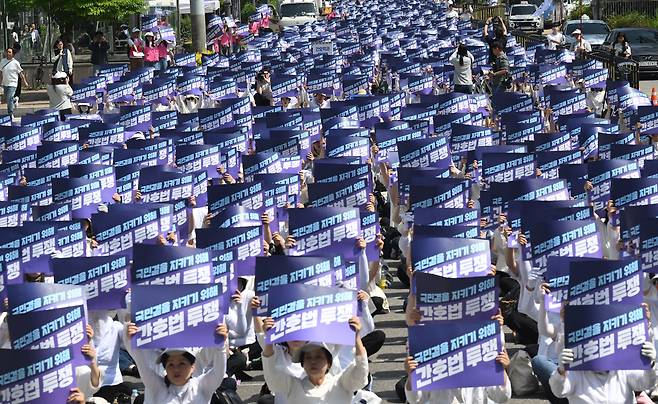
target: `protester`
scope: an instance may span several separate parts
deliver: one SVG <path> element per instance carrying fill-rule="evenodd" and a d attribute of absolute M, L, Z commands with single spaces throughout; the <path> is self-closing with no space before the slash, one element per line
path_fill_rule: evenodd
<path fill-rule="evenodd" d="M 149 362 L 154 357 L 143 350 L 128 350 L 140 369 L 140 374 L 146 389 L 145 395 L 153 402 L 160 402 L 164 403 L 177 402 L 186 404 L 205 403 L 209 402 L 222 381 L 226 365 L 226 347 L 219 347 L 214 349 L 214 355 L 211 369 L 197 377 L 192 377 L 195 367 L 196 358 L 194 351 L 186 348 L 165 350 L 161 353 L 156 355 L 157 361 L 166 371 L 166 376 L 163 377 L 152 369 Z M 225 325 L 218 325 L 216 332 L 219 337 L 226 341 L 228 330 Z M 127 324 L 126 334 L 130 340 L 139 330 L 134 324 Z"/>
<path fill-rule="evenodd" d="M 495 44 L 502 44 L 503 50 L 506 48 L 508 32 L 505 24 L 500 17 L 497 16 L 492 18 L 491 17 L 486 20 L 484 26 L 483 37 L 489 46 L 489 61 L 492 62 L 496 58 L 493 50 Z"/>
<path fill-rule="evenodd" d="M 159 67 L 160 59 L 160 52 L 156 44 L 154 32 L 148 32 L 143 36 L 145 37 L 144 44 L 144 65 L 147 67 L 153 67 L 157 69 Z"/>
<path fill-rule="evenodd" d="M 497 42 L 492 44 L 492 50 L 494 57 L 492 65 L 492 69 L 490 73 L 492 92 L 500 92 L 505 91 L 509 86 L 509 62 L 505 53 L 504 48 L 502 43 Z"/>
<path fill-rule="evenodd" d="M 92 70 L 94 76 L 97 75 L 101 67 L 107 64 L 108 60 L 108 52 L 110 48 L 109 44 L 106 39 L 102 31 L 97 31 L 94 36 L 94 41 L 90 44 L 89 48 L 91 52 L 91 56 Z"/>
<path fill-rule="evenodd" d="M 454 91 L 466 94 L 471 94 L 473 86 L 472 71 L 472 65 L 474 61 L 474 57 L 468 50 L 464 44 L 460 44 L 455 52 L 450 57 L 450 63 L 455 67 L 454 84 Z"/>
<path fill-rule="evenodd" d="M 580 29 L 577 29 L 572 32 L 572 36 L 576 39 L 572 45 L 572 50 L 575 54 L 577 58 L 584 58 L 584 55 L 591 52 L 592 50 L 591 44 L 585 39 Z"/>
<path fill-rule="evenodd" d="M 160 33 L 160 38 L 157 42 L 158 56 L 158 61 L 157 70 L 163 72 L 167 69 L 169 65 L 169 61 L 172 60 L 173 62 L 173 52 L 169 48 L 170 42 L 167 38 L 162 38 L 162 35 Z"/>
<path fill-rule="evenodd" d="M 7 103 L 7 113 L 13 117 L 15 106 L 17 100 L 16 96 L 16 92 L 19 85 L 22 84 L 27 88 L 28 84 L 20 64 L 14 57 L 14 51 L 12 48 L 8 48 L 5 52 L 6 58 L 0 61 L 0 73 L 2 77 L 2 82 L 4 93 L 5 102 Z"/>
<path fill-rule="evenodd" d="M 47 87 L 47 91 L 49 99 L 49 107 L 56 110 L 59 112 L 59 120 L 64 121 L 66 115 L 72 112 L 71 96 L 73 95 L 73 90 L 69 83 L 69 78 L 67 74 L 63 72 L 57 72 L 52 76 L 51 83 Z"/>
<path fill-rule="evenodd" d="M 618 57 L 625 58 L 630 58 L 631 54 L 631 48 L 626 38 L 625 33 L 621 32 L 617 36 L 615 41 L 612 47 L 613 54 Z"/>
<path fill-rule="evenodd" d="M 366 385 L 367 381 L 368 368 L 367 355 L 359 334 L 361 327 L 360 321 L 353 317 L 349 322 L 351 328 L 355 331 L 356 361 L 335 377 L 329 373 L 334 358 L 331 352 L 324 346 L 320 344 L 309 343 L 300 348 L 293 358 L 293 362 L 299 362 L 304 370 L 306 376 L 302 379 L 277 371 L 273 345 L 266 344 L 263 351 L 263 363 L 265 379 L 270 389 L 284 395 L 288 403 L 299 402 L 320 401 L 333 404 L 349 402 L 355 391 Z M 274 326 L 272 319 L 266 319 L 264 323 L 265 332 Z"/>
<path fill-rule="evenodd" d="M 128 41 L 128 55 L 130 62 L 130 70 L 134 71 L 142 67 L 144 63 L 144 41 L 140 38 L 141 30 L 138 28 L 134 28 Z"/>
<path fill-rule="evenodd" d="M 64 43 L 61 39 L 57 39 L 54 44 L 54 56 L 55 58 L 53 62 L 52 73 L 52 77 L 57 73 L 65 73 L 70 80 L 73 75 L 73 58 L 71 53 L 69 49 L 65 47 Z"/>
<path fill-rule="evenodd" d="M 556 50 L 558 46 L 564 44 L 564 39 L 563 35 L 560 31 L 558 25 L 554 25 L 551 31 L 551 33 L 546 36 L 548 42 L 547 45 L 547 49 L 552 50 Z"/>

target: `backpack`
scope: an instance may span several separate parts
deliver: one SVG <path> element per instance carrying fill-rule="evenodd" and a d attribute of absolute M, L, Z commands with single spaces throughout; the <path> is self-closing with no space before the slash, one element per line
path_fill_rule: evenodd
<path fill-rule="evenodd" d="M 219 388 L 217 389 L 210 402 L 210 404 L 243 404 L 243 401 L 237 393 L 237 384 L 235 379 L 229 378 L 225 378 L 222 382 Z"/>

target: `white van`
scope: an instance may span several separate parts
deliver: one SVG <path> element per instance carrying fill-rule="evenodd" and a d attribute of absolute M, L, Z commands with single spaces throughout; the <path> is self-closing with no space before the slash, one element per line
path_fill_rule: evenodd
<path fill-rule="evenodd" d="M 320 13 L 316 1 L 312 0 L 285 0 L 281 2 L 279 13 L 280 19 L 279 24 L 283 27 L 301 25 L 311 22 L 317 21 L 320 17 Z"/>

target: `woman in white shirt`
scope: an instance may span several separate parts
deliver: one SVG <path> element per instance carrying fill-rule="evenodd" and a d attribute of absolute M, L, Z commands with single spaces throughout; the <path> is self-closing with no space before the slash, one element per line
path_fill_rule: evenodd
<path fill-rule="evenodd" d="M 630 58 L 631 54 L 631 48 L 628 42 L 624 33 L 620 32 L 617 36 L 616 40 L 612 48 L 614 56 L 625 58 Z"/>
<path fill-rule="evenodd" d="M 226 325 L 220 323 L 215 330 L 216 334 L 223 338 L 225 342 L 224 347 L 214 350 L 214 356 L 212 361 L 213 367 L 199 377 L 192 377 L 195 370 L 196 357 L 193 350 L 185 348 L 175 349 L 167 349 L 157 356 L 157 362 L 163 365 L 166 375 L 163 379 L 160 374 L 152 369 L 151 364 L 154 350 L 144 349 L 134 349 L 129 340 L 126 345 L 139 370 L 140 376 L 145 387 L 145 397 L 144 404 L 206 404 L 210 402 L 215 392 L 220 385 L 224 377 L 226 366 L 226 354 L 228 331 Z M 132 339 L 139 330 L 135 323 L 128 323 L 126 329 L 128 339 Z"/>
<path fill-rule="evenodd" d="M 269 387 L 273 391 L 284 393 L 287 403 L 303 404 L 308 403 L 339 404 L 351 403 L 354 392 L 368 384 L 368 367 L 367 354 L 360 338 L 361 323 L 357 317 L 353 317 L 348 321 L 355 333 L 355 362 L 350 364 L 346 369 L 336 375 L 329 374 L 333 360 L 333 355 L 324 345 L 310 343 L 299 349 L 292 361 L 299 361 L 304 370 L 305 374 L 301 379 L 277 370 L 274 354 L 274 348 L 272 344 L 266 344 L 263 353 L 263 367 L 265 379 Z M 269 318 L 264 323 L 264 330 L 268 330 L 274 326 L 274 322 Z"/>
<path fill-rule="evenodd" d="M 558 26 L 554 26 L 550 34 L 547 35 L 547 49 L 551 50 L 555 50 L 557 49 L 557 45 L 561 45 L 564 41 L 564 39 L 563 34 L 559 31 L 559 27 Z"/>
<path fill-rule="evenodd" d="M 511 399 L 512 390 L 510 381 L 506 373 L 510 362 L 507 352 L 503 351 L 496 357 L 496 361 L 504 367 L 504 384 L 499 386 L 473 387 L 447 389 L 427 391 L 411 391 L 411 373 L 417 368 L 418 364 L 412 357 L 407 357 L 405 361 L 405 368 L 409 376 L 408 376 L 405 388 L 406 399 L 409 404 L 452 403 L 456 400 L 458 403 L 476 404 L 482 404 L 505 403 Z"/>
<path fill-rule="evenodd" d="M 651 361 L 651 369 L 643 370 L 591 371 L 571 371 L 566 369 L 574 360 L 574 350 L 566 348 L 561 351 L 560 358 L 560 365 L 550 378 L 551 389 L 556 396 L 568 398 L 570 404 L 587 404 L 592 403 L 625 404 L 636 403 L 634 392 L 652 389 L 655 385 L 657 380 L 657 372 L 655 363 L 656 351 L 653 342 L 645 341 L 642 346 L 641 354 Z"/>
<path fill-rule="evenodd" d="M 473 80 L 472 79 L 472 65 L 474 61 L 474 57 L 468 50 L 464 44 L 460 44 L 455 52 L 450 57 L 450 63 L 455 67 L 454 76 L 454 91 L 459 93 L 470 94 L 472 93 Z"/>

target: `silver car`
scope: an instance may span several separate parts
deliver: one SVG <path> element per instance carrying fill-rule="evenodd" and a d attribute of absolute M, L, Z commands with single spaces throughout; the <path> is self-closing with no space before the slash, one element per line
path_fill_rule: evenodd
<path fill-rule="evenodd" d="M 610 31 L 609 27 L 603 20 L 569 20 L 564 23 L 562 27 L 562 33 L 564 36 L 564 42 L 570 46 L 575 42 L 575 38 L 571 35 L 575 29 L 580 29 L 584 37 L 591 45 L 593 50 L 599 48 L 604 42 Z"/>

